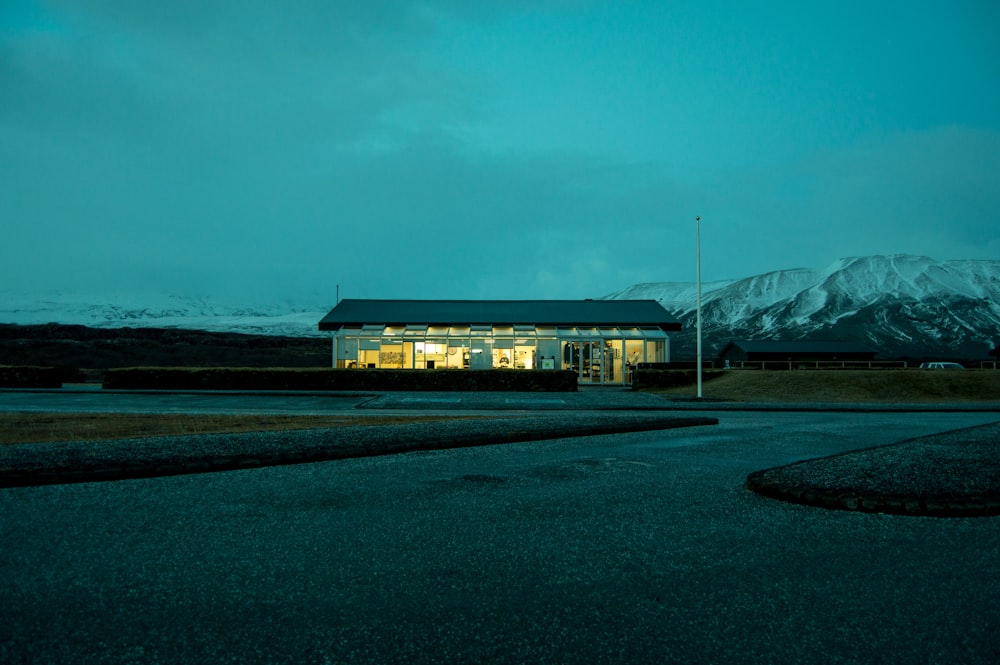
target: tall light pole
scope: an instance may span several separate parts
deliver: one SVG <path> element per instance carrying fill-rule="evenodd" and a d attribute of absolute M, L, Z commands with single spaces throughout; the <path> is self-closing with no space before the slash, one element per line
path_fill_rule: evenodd
<path fill-rule="evenodd" d="M 700 400 L 703 396 L 702 383 L 702 334 L 701 311 L 701 280 L 700 257 L 700 216 L 696 216 L 696 354 L 697 396 Z"/>

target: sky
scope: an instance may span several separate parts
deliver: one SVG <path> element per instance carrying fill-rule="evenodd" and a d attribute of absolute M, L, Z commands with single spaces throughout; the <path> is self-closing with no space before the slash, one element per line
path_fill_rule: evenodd
<path fill-rule="evenodd" d="M 991 0 L 786 2 L 501 0 L 349 1 L 177 0 L 0 0 L 0 289 L 216 296 L 246 300 L 363 298 L 528 299 L 600 297 L 640 282 L 695 281 L 698 227 L 703 281 L 734 279 L 786 268 L 821 268 L 845 256 L 906 253 L 945 259 L 1000 259 L 1000 4 Z"/>

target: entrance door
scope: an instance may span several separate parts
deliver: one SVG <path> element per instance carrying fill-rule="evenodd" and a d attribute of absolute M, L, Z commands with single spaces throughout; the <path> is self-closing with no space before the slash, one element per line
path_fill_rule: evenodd
<path fill-rule="evenodd" d="M 579 385 L 621 384 L 623 376 L 621 366 L 620 342 L 611 341 L 607 344 L 601 340 L 583 342 L 564 342 L 563 347 L 563 367 L 570 369 L 577 375 Z"/>
<path fill-rule="evenodd" d="M 577 376 L 578 384 L 589 383 L 589 369 L 585 376 L 583 369 L 583 364 L 582 344 L 579 342 L 563 342 L 563 368 L 572 370 Z"/>

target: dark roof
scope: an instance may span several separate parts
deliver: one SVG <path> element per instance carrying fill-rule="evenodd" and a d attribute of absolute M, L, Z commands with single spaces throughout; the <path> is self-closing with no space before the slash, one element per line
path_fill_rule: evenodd
<path fill-rule="evenodd" d="M 546 326 L 653 326 L 672 331 L 681 330 L 681 325 L 656 300 L 380 300 L 344 299 L 319 322 L 319 330 L 334 331 L 346 326 L 423 324 L 432 325 L 475 325 L 479 324 L 512 325 L 518 324 Z"/>
<path fill-rule="evenodd" d="M 764 341 L 732 340 L 719 354 L 723 354 L 731 347 L 736 347 L 747 353 L 863 353 L 874 354 L 878 352 L 860 343 L 845 341 Z"/>

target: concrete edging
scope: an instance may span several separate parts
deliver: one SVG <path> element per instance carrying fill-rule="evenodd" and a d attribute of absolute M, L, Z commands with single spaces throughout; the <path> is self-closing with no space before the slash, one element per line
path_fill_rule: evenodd
<path fill-rule="evenodd" d="M 924 497 L 913 494 L 868 494 L 854 490 L 841 490 L 801 485 L 788 485 L 767 478 L 768 470 L 750 474 L 744 487 L 764 497 L 808 506 L 857 512 L 936 517 L 988 517 L 1000 515 L 1000 497 L 978 495 L 965 497 L 959 496 L 946 496 Z"/>

